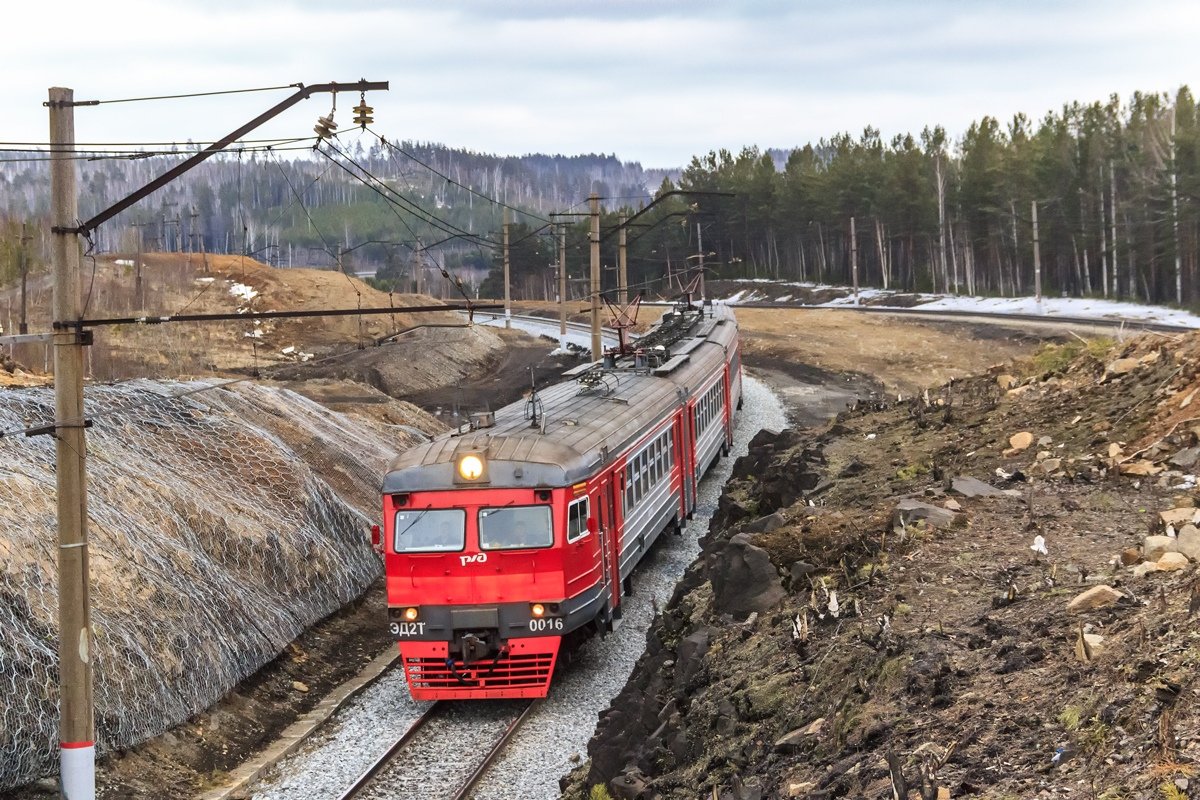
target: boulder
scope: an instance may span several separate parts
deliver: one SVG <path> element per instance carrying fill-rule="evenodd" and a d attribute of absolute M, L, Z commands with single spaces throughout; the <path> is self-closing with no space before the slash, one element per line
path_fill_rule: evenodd
<path fill-rule="evenodd" d="M 1158 570 L 1163 571 L 1173 571 L 1186 568 L 1190 562 L 1187 556 L 1179 552 L 1166 552 L 1160 557 L 1156 563 Z"/>
<path fill-rule="evenodd" d="M 825 726 L 826 719 L 822 717 L 815 720 L 805 727 L 792 730 L 775 741 L 774 746 L 777 751 L 785 752 L 794 750 L 800 746 L 806 738 L 819 735 Z"/>
<path fill-rule="evenodd" d="M 806 582 L 807 576 L 817 571 L 817 567 L 810 563 L 800 560 L 792 563 L 789 569 L 789 573 L 793 586 L 802 585 Z"/>
<path fill-rule="evenodd" d="M 1170 525 L 1175 526 L 1177 529 L 1186 524 L 1195 522 L 1200 510 L 1194 507 L 1179 507 L 1166 511 L 1159 512 L 1159 516 L 1163 527 Z"/>
<path fill-rule="evenodd" d="M 1048 475 L 1057 471 L 1061 468 L 1062 463 L 1062 459 L 1058 458 L 1047 458 L 1041 462 L 1040 466 L 1044 473 Z"/>
<path fill-rule="evenodd" d="M 706 565 L 708 576 L 713 588 L 715 610 L 719 613 L 727 613 L 738 619 L 743 619 L 753 611 L 766 612 L 787 596 L 781 584 L 779 573 L 771 562 L 766 551 L 752 544 L 749 534 L 741 533 L 731 538 L 727 545 L 709 558 Z"/>
<path fill-rule="evenodd" d="M 631 768 L 613 780 L 610 784 L 613 797 L 619 800 L 639 800 L 644 797 L 644 793 L 647 787 L 647 780 L 641 772 L 635 768 Z"/>
<path fill-rule="evenodd" d="M 1170 464 L 1181 469 L 1189 470 L 1193 468 L 1200 459 L 1200 447 L 1189 447 L 1181 450 L 1174 454 L 1169 460 Z"/>
<path fill-rule="evenodd" d="M 1018 380 L 1015 376 L 1008 374 L 1003 374 L 996 377 L 996 382 L 1000 389 L 1004 391 L 1007 391 L 1013 388 L 1018 384 Z"/>
<path fill-rule="evenodd" d="M 1130 372 L 1139 366 L 1139 360 L 1134 358 L 1121 358 L 1107 364 L 1106 373 L 1109 375 L 1121 375 Z"/>
<path fill-rule="evenodd" d="M 710 629 L 703 628 L 694 632 L 680 641 L 676 649 L 676 661 L 674 667 L 674 682 L 677 689 L 683 689 L 695 675 L 699 673 L 703 665 L 703 658 L 709 648 L 710 638 Z"/>
<path fill-rule="evenodd" d="M 775 751 L 783 752 L 788 752 L 799 748 L 807 737 L 804 728 L 797 728 L 785 734 L 777 739 L 774 744 Z"/>
<path fill-rule="evenodd" d="M 786 525 L 786 521 L 781 512 L 777 511 L 769 515 L 761 517 L 746 525 L 743 529 L 747 532 L 758 533 L 768 533 Z"/>
<path fill-rule="evenodd" d="M 991 485 L 978 479 L 967 476 L 955 476 L 951 482 L 951 491 L 969 498 L 1003 495 L 1002 491 Z"/>
<path fill-rule="evenodd" d="M 1145 561 L 1135 565 L 1132 570 L 1134 578 L 1141 578 L 1150 573 L 1159 571 L 1159 568 L 1156 562 Z"/>
<path fill-rule="evenodd" d="M 1135 547 L 1125 549 L 1121 554 L 1120 559 L 1122 566 L 1131 566 L 1140 562 L 1141 560 L 1141 551 Z"/>
<path fill-rule="evenodd" d="M 930 527 L 942 529 L 950 527 L 958 516 L 954 512 L 945 508 L 924 503 L 911 498 L 905 498 L 898 503 L 893 515 L 893 529 L 897 530 L 914 525 L 919 520 L 924 520 Z"/>
<path fill-rule="evenodd" d="M 1164 553 L 1177 551 L 1177 539 L 1166 536 L 1152 535 L 1145 538 L 1142 550 L 1145 561 L 1157 562 Z"/>
<path fill-rule="evenodd" d="M 1033 443 L 1034 439 L 1033 434 L 1027 431 L 1023 431 L 1012 435 L 1009 439 L 1010 449 L 1016 452 L 1020 452 L 1026 449 Z"/>
<path fill-rule="evenodd" d="M 1119 468 L 1120 473 L 1125 475 L 1140 476 L 1151 476 L 1156 475 L 1165 469 L 1161 466 L 1157 465 L 1150 461 L 1143 459 L 1138 460 L 1121 464 Z"/>
<path fill-rule="evenodd" d="M 1109 586 L 1101 584 L 1093 587 L 1076 596 L 1067 605 L 1068 612 L 1075 613 L 1111 606 L 1123 598 L 1123 593 Z"/>
<path fill-rule="evenodd" d="M 949 510 L 954 512 L 958 512 L 962 510 L 962 505 L 953 499 L 948 499 L 943 502 L 943 507 Z"/>
<path fill-rule="evenodd" d="M 1179 531 L 1176 540 L 1176 547 L 1177 551 L 1193 561 L 1200 561 L 1200 530 L 1194 525 L 1189 524 L 1183 526 Z"/>

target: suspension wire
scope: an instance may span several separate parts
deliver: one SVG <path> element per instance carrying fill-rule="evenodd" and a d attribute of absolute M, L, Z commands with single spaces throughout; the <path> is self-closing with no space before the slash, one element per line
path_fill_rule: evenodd
<path fill-rule="evenodd" d="M 347 169 L 346 172 L 358 180 L 381 196 L 384 200 L 388 202 L 389 207 L 406 228 L 413 237 L 413 239 L 419 241 L 419 239 L 409 224 L 398 212 L 394 206 L 396 205 L 393 199 L 382 193 L 376 186 L 351 172 Z M 453 288 L 457 290 L 469 303 L 472 299 L 466 291 L 463 285 L 461 278 L 456 279 L 452 277 L 442 264 L 436 264 L 437 268 L 445 280 L 449 282 Z M 480 252 L 480 256 L 483 257 L 482 247 L 479 242 L 489 240 L 482 240 L 473 234 L 453 234 L 442 242 L 461 238 L 468 238 L 468 242 L 474 244 Z M 341 154 L 361 169 L 375 181 L 387 188 L 385 184 L 379 179 L 370 173 L 344 154 Z M 425 252 L 430 250 L 442 241 L 432 245 L 420 248 L 420 252 Z M 322 151 L 317 151 L 330 158 L 331 162 L 338 163 Z M 389 291 L 389 299 L 392 293 Z M 338 164 L 339 168 L 343 165 Z"/>
<path fill-rule="evenodd" d="M 336 261 L 337 255 L 328 240 L 312 218 L 308 209 L 303 200 L 303 196 L 295 188 L 279 160 L 276 158 L 276 164 L 288 187 L 294 197 L 293 205 L 299 205 L 306 218 L 321 241 L 327 254 Z"/>
<path fill-rule="evenodd" d="M 399 206 L 430 226 L 445 233 L 460 236 L 464 238 L 485 240 L 448 222 L 425 210 L 415 203 L 409 200 L 375 176 L 347 155 L 333 147 L 333 150 L 345 158 L 366 176 L 365 178 L 335 160 L 333 161 L 347 173 L 378 193 L 390 202 Z M 333 158 L 326 154 L 326 158 Z"/>
<path fill-rule="evenodd" d="M 94 148 L 127 147 L 147 147 L 190 146 L 212 145 L 215 141 L 200 141 L 188 140 L 183 142 L 176 140 L 174 141 L 135 142 L 74 142 L 75 147 Z M 56 146 L 53 142 L 6 142 L 0 141 L 0 150 L 11 150 L 15 152 L 36 152 Z M 256 139 L 240 139 L 236 142 L 260 144 L 275 142 L 293 141 L 311 138 L 307 136 L 297 139 L 290 137 L 283 137 Z M 14 149 L 24 147 L 36 149 Z"/>
<path fill-rule="evenodd" d="M 472 194 L 493 204 L 545 222 L 550 222 L 543 217 L 508 204 L 498 199 L 484 194 L 451 178 L 411 153 L 389 141 L 369 127 L 368 132 L 375 136 L 384 146 L 388 147 L 410 159 L 451 184 L 463 189 Z"/>
<path fill-rule="evenodd" d="M 85 231 L 81 234 L 84 238 L 87 244 L 87 248 L 83 254 L 83 258 L 90 259 L 92 266 L 87 295 L 80 317 L 85 317 L 91 301 L 97 268 L 97 260 L 95 255 L 96 247 L 95 243 L 90 232 Z M 77 220 L 77 224 L 83 221 Z"/>
<path fill-rule="evenodd" d="M 118 99 L 84 101 L 75 105 L 95 105 L 147 101 L 179 99 L 234 94 L 273 91 L 291 88 L 296 89 L 304 89 L 302 82 L 287 85 L 241 89 L 223 90 L 171 95 L 139 97 Z"/>
<path fill-rule="evenodd" d="M 106 154 L 102 151 L 76 151 L 77 154 L 66 156 L 56 156 L 61 160 L 85 161 L 89 162 L 113 160 L 139 160 L 148 158 L 191 157 L 192 153 L 170 151 L 150 152 L 128 151 L 113 151 Z M 291 147 L 284 146 L 260 145 L 259 146 L 239 148 L 243 152 L 275 152 L 312 150 L 310 145 Z M 8 158 L 0 158 L 0 163 L 37 163 L 55 160 L 55 156 L 47 155 L 38 157 Z M 286 141 L 289 143 L 309 141 L 310 136 Z M 39 151 L 1 151 L 0 152 L 41 152 Z"/>

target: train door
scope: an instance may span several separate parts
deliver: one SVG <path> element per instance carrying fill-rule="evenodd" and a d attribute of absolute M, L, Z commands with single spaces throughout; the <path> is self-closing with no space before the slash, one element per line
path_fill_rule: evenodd
<path fill-rule="evenodd" d="M 724 366 L 723 385 L 724 405 L 723 417 L 725 445 L 723 449 L 723 455 L 728 455 L 729 450 L 733 443 L 734 423 L 734 410 L 732 404 L 732 377 L 728 362 Z"/>
<path fill-rule="evenodd" d="M 604 533 L 606 556 L 605 570 L 608 574 L 608 587 L 612 592 L 612 607 L 617 608 L 620 604 L 620 521 L 617 508 L 617 473 L 605 473 L 600 480 L 600 528 Z"/>
<path fill-rule="evenodd" d="M 605 473 L 599 480 L 598 511 L 599 522 L 598 531 L 604 563 L 605 583 L 610 595 L 611 608 L 615 611 L 619 608 L 621 583 L 619 566 L 620 558 L 620 532 L 616 512 L 614 473 Z"/>
<path fill-rule="evenodd" d="M 682 503 L 682 508 L 680 518 L 681 525 L 695 503 L 695 492 L 690 477 L 690 450 L 686 438 L 685 431 L 687 412 L 685 407 L 683 413 L 676 417 L 673 427 L 673 436 L 674 440 L 673 449 L 675 460 L 679 467 Z"/>

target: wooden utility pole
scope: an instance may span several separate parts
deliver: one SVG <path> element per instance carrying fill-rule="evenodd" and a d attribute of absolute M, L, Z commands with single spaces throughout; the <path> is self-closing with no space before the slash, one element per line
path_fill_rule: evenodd
<path fill-rule="evenodd" d="M 1110 192 L 1111 249 L 1112 259 L 1112 291 L 1114 299 L 1119 299 L 1118 259 L 1117 236 L 1117 226 L 1116 217 L 1117 213 L 1116 200 L 1116 189 L 1115 172 L 1113 168 L 1113 163 L 1110 159 L 1109 164 Z"/>
<path fill-rule="evenodd" d="M 935 174 L 937 187 L 939 242 L 939 253 L 944 285 L 949 282 L 946 242 L 945 209 L 945 177 L 941 168 L 941 154 L 940 149 L 935 162 Z M 953 279 L 953 292 L 956 296 L 958 292 L 958 278 L 957 269 L 955 269 Z"/>
<path fill-rule="evenodd" d="M 503 270 L 504 292 L 505 328 L 511 328 L 511 297 L 510 278 L 509 219 L 509 210 L 506 206 L 503 211 Z"/>
<path fill-rule="evenodd" d="M 1101 279 L 1103 296 L 1107 298 L 1109 291 L 1109 277 L 1108 265 L 1109 251 L 1107 239 L 1107 225 L 1105 209 L 1104 174 L 1103 164 L 1099 172 L 1099 217 L 1101 240 L 1101 262 L 1102 272 Z"/>
<path fill-rule="evenodd" d="M 566 337 L 567 326 L 566 325 L 567 275 L 566 252 L 566 240 L 567 230 L 566 223 L 560 223 L 559 230 L 559 279 L 558 283 L 559 305 L 560 337 L 559 346 L 565 353 L 567 344 Z"/>
<path fill-rule="evenodd" d="M 618 302 L 622 307 L 628 303 L 627 258 L 627 230 L 625 226 L 626 217 L 622 215 L 618 218 L 619 238 L 618 261 Z"/>
<path fill-rule="evenodd" d="M 76 230 L 78 215 L 77 176 L 74 158 L 74 108 L 73 89 L 50 88 L 48 105 L 50 127 L 53 291 L 55 420 L 58 542 L 60 744 L 62 797 L 66 800 L 93 800 L 95 796 L 94 722 L 89 587 L 83 385 L 83 332 L 76 323 L 82 318 L 81 252 Z"/>
<path fill-rule="evenodd" d="M 1034 263 L 1035 295 L 1035 302 L 1041 304 L 1041 274 L 1040 251 L 1038 222 L 1037 211 L 1038 211 L 1037 200 L 1031 201 Z"/>
<path fill-rule="evenodd" d="M 857 242 L 855 222 L 855 217 L 851 216 L 850 221 L 851 256 L 852 282 L 855 307 L 859 305 L 858 269 L 857 258 Z"/>
<path fill-rule="evenodd" d="M 26 234 L 27 224 L 23 222 L 22 225 L 18 251 L 18 264 L 21 283 L 20 312 L 20 317 L 18 325 L 18 334 L 28 334 L 27 315 L 27 292 L 28 260 L 26 246 L 32 237 Z"/>
<path fill-rule="evenodd" d="M 601 281 L 600 258 L 600 200 L 597 194 L 593 193 L 589 196 L 590 216 L 590 289 L 591 311 L 591 340 L 592 360 L 602 359 L 602 345 L 600 317 L 600 300 Z"/>
<path fill-rule="evenodd" d="M 143 233 L 142 229 L 146 223 L 133 223 L 136 233 L 135 283 L 135 299 L 139 309 L 144 309 L 144 302 L 142 276 L 142 269 Z"/>

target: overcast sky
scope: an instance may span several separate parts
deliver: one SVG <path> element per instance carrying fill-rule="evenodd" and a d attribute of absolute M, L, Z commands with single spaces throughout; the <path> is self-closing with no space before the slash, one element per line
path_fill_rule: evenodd
<path fill-rule="evenodd" d="M 606 152 L 647 167 L 683 166 L 695 155 L 719 148 L 790 147 L 873 124 L 886 137 L 941 123 L 956 140 L 971 121 L 987 113 L 1006 120 L 1019 110 L 1035 119 L 1068 101 L 1105 100 L 1110 93 L 1162 92 L 1200 83 L 1200 4 L 1193 0 L 994 2 L 962 0 L 824 2 L 661 0 L 395 2 L 354 0 L 260 2 L 256 0 L 46 0 L 6 4 L 0 141 L 46 141 L 46 87 L 71 86 L 79 101 L 361 79 L 390 81 L 390 91 L 371 94 L 378 130 L 391 138 L 430 141 L 499 154 Z M 77 139 L 82 142 L 212 140 L 255 116 L 287 92 L 82 107 L 76 110 Z M 262 130 L 272 135 L 308 135 L 317 115 L 329 111 L 329 98 L 316 96 Z M 339 96 L 337 119 L 346 128 L 357 97 Z"/>

